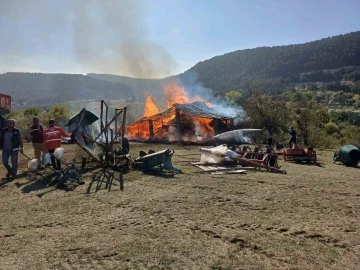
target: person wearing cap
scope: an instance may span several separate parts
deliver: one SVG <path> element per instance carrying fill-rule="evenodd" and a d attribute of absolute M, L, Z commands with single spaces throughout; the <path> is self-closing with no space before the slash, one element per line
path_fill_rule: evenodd
<path fill-rule="evenodd" d="M 40 165 L 41 161 L 41 154 L 49 153 L 44 143 L 44 129 L 42 125 L 40 124 L 39 119 L 38 117 L 34 117 L 33 120 L 33 124 L 30 128 L 31 141 L 33 146 L 35 159 L 36 158 L 39 162 Z"/>
<path fill-rule="evenodd" d="M 296 132 L 294 128 L 295 127 L 290 127 L 289 132 L 288 132 L 290 136 L 290 138 L 289 145 L 291 149 L 292 147 L 292 143 L 296 144 Z"/>
<path fill-rule="evenodd" d="M 15 120 L 10 118 L 7 122 L 7 128 L 2 129 L 0 135 L 0 148 L 2 151 L 2 160 L 3 164 L 7 170 L 6 178 L 11 178 L 16 178 L 17 174 L 18 164 L 18 152 L 23 153 L 23 144 L 22 135 L 19 129 L 15 128 Z M 9 158 L 11 158 L 11 167 L 9 164 Z"/>
<path fill-rule="evenodd" d="M 45 129 L 44 132 L 44 137 L 45 145 L 49 153 L 53 154 L 56 148 L 62 147 L 61 146 L 61 140 L 62 138 L 71 137 L 72 133 L 66 133 L 61 127 L 55 126 L 55 121 L 53 120 L 49 120 L 49 128 Z M 52 166 L 54 170 L 61 170 L 61 165 L 60 161 L 55 159 L 54 155 L 51 155 L 51 160 Z"/>

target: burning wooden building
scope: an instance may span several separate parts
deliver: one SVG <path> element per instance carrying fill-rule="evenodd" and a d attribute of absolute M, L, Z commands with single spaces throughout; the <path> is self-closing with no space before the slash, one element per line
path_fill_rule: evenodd
<path fill-rule="evenodd" d="M 164 111 L 149 116 L 145 116 L 131 125 L 127 126 L 127 136 L 129 139 L 133 139 L 141 141 L 177 141 L 200 142 L 208 139 L 220 133 L 225 132 L 234 128 L 234 117 L 230 117 L 224 113 L 219 112 L 213 105 L 202 101 L 197 101 L 195 102 L 182 104 L 176 103 Z"/>

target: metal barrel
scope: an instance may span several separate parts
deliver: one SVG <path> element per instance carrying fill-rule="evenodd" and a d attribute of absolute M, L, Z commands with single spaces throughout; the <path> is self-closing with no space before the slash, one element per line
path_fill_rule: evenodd
<path fill-rule="evenodd" d="M 357 166 L 357 165 L 360 161 L 360 149 L 353 145 L 345 145 L 340 148 L 338 155 L 338 161 L 341 161 L 344 165 L 349 166 Z"/>

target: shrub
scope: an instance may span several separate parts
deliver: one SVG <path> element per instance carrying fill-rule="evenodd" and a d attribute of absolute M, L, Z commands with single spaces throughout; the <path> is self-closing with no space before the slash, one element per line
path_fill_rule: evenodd
<path fill-rule="evenodd" d="M 327 133 L 327 134 L 331 135 L 336 134 L 339 132 L 339 128 L 337 124 L 333 122 L 329 122 L 325 125 L 325 129 Z"/>

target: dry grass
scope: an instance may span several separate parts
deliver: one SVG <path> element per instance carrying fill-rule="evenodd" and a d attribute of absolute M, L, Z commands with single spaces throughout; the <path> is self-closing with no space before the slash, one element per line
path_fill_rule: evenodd
<path fill-rule="evenodd" d="M 287 175 L 256 172 L 250 172 L 245 175 L 217 175 L 195 174 L 198 169 L 188 165 L 186 161 L 199 161 L 199 147 L 132 144 L 132 154 L 136 157 L 139 150 L 173 148 L 175 152 L 173 164 L 185 173 L 166 178 L 134 172 L 125 175 L 125 189 L 120 192 L 118 184 L 109 192 L 105 190 L 87 192 L 92 176 L 100 170 L 90 170 L 83 175 L 86 185 L 79 186 L 72 191 L 56 190 L 45 180 L 31 181 L 21 178 L 8 183 L 1 179 L 0 190 L 0 269 L 359 269 L 360 239 L 359 223 L 360 195 L 359 169 L 332 164 L 332 152 L 322 152 L 318 157 L 323 166 L 311 166 L 279 162 L 288 171 Z M 77 150 L 76 146 L 65 146 L 69 159 Z M 27 154 L 31 154 L 31 145 L 27 145 Z M 27 160 L 21 158 L 23 167 Z"/>

